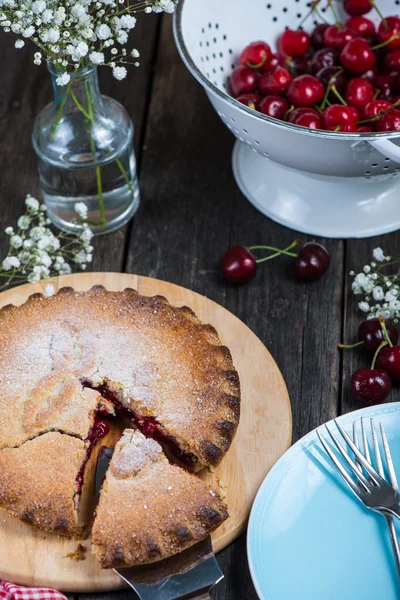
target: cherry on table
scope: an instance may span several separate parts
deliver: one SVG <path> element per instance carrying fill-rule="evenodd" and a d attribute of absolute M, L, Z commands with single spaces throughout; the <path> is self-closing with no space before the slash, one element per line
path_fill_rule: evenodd
<path fill-rule="evenodd" d="M 396 109 L 393 109 L 382 115 L 375 125 L 376 131 L 381 132 L 400 131 L 400 110 Z"/>
<path fill-rule="evenodd" d="M 359 119 L 356 115 L 354 107 L 335 104 L 333 104 L 326 108 L 323 116 L 324 128 L 329 131 L 354 132 L 357 130 L 357 122 Z"/>
<path fill-rule="evenodd" d="M 324 38 L 325 32 L 328 28 L 330 25 L 325 23 L 321 23 L 316 26 L 311 35 L 311 44 L 315 50 L 317 50 L 323 48 L 325 44 Z"/>
<path fill-rule="evenodd" d="M 364 406 L 383 403 L 391 391 L 392 387 L 392 383 L 391 379 L 385 370 L 372 369 L 359 369 L 351 376 L 351 392 L 354 398 Z"/>
<path fill-rule="evenodd" d="M 341 26 L 340 28 L 336 25 L 327 28 L 324 35 L 324 43 L 326 47 L 334 48 L 340 51 L 346 46 L 348 42 L 349 42 L 357 37 L 357 33 L 350 28 L 345 26 Z"/>
<path fill-rule="evenodd" d="M 297 57 L 304 56 L 308 51 L 310 47 L 310 35 L 302 29 L 295 30 L 287 29 L 281 36 L 278 41 L 278 49 L 280 54 L 284 56 Z"/>
<path fill-rule="evenodd" d="M 376 34 L 376 28 L 374 23 L 369 19 L 365 17 L 361 16 L 354 16 L 349 18 L 346 22 L 346 26 L 355 31 L 358 36 L 368 39 L 373 39 Z"/>
<path fill-rule="evenodd" d="M 254 93 L 250 93 L 248 94 L 243 94 L 237 97 L 236 99 L 237 101 L 254 110 L 256 110 L 259 103 L 261 99 L 261 95 Z"/>
<path fill-rule="evenodd" d="M 378 355 L 377 359 L 376 364 L 378 368 L 386 371 L 389 375 L 391 377 L 395 379 L 400 379 L 400 346 L 396 345 L 396 346 L 389 347 L 387 346 L 381 349 Z"/>
<path fill-rule="evenodd" d="M 387 43 L 386 49 L 393 49 L 400 48 L 400 17 L 394 16 L 389 16 L 384 19 L 380 24 L 378 30 L 378 38 L 380 43 Z M 389 42 L 390 38 L 397 36 L 397 38 Z"/>
<path fill-rule="evenodd" d="M 290 85 L 287 92 L 287 96 L 289 103 L 296 107 L 303 107 L 312 106 L 321 102 L 325 94 L 325 89 L 323 84 L 314 76 L 305 74 L 294 79 Z"/>
<path fill-rule="evenodd" d="M 322 48 L 315 53 L 312 58 L 311 63 L 311 73 L 315 75 L 322 69 L 329 67 L 336 66 L 340 64 L 340 55 L 339 51 L 333 48 Z"/>
<path fill-rule="evenodd" d="M 270 46 L 266 42 L 262 41 L 255 41 L 248 45 L 243 51 L 240 57 L 240 63 L 246 66 L 257 69 L 262 67 L 269 62 L 272 56 L 272 52 Z"/>
<path fill-rule="evenodd" d="M 348 42 L 341 52 L 341 61 L 346 70 L 353 74 L 360 75 L 372 68 L 376 63 L 376 56 L 367 40 L 363 38 L 357 38 Z"/>
<path fill-rule="evenodd" d="M 372 5 L 370 0 L 344 0 L 344 8 L 348 14 L 353 16 L 366 14 L 372 10 Z"/>
<path fill-rule="evenodd" d="M 328 270 L 330 263 L 330 257 L 328 252 L 325 247 L 318 243 L 314 242 L 308 242 L 303 245 L 294 262 L 294 270 L 296 275 L 303 280 L 312 281 L 319 279 Z"/>
<path fill-rule="evenodd" d="M 232 283 L 241 284 L 247 283 L 253 279 L 257 270 L 257 266 L 256 259 L 248 248 L 242 245 L 239 245 L 232 248 L 226 252 L 221 261 L 220 268 L 223 275 L 226 280 Z"/>
<path fill-rule="evenodd" d="M 344 97 L 345 101 L 349 104 L 359 109 L 362 108 L 373 99 L 374 93 L 374 88 L 370 82 L 361 78 L 353 78 L 348 83 Z"/>
<path fill-rule="evenodd" d="M 382 343 L 386 340 L 379 318 L 372 318 L 364 321 L 359 325 L 358 336 L 359 341 L 363 343 L 366 350 L 370 355 L 374 355 Z M 385 324 L 387 332 L 392 344 L 396 345 L 398 341 L 398 331 L 391 321 L 387 320 L 386 319 Z"/>
<path fill-rule="evenodd" d="M 279 96 L 268 95 L 264 97 L 261 101 L 257 109 L 262 113 L 268 116 L 282 120 L 283 120 L 286 114 L 289 109 L 289 106 L 285 99 Z"/>
<path fill-rule="evenodd" d="M 249 67 L 242 65 L 236 68 L 235 68 L 231 75 L 230 80 L 230 84 L 234 95 L 237 96 L 241 95 L 245 93 L 253 92 L 256 88 L 258 80 L 258 76 L 256 72 Z"/>
<path fill-rule="evenodd" d="M 258 83 L 258 88 L 262 95 L 284 95 L 293 78 L 289 72 L 285 68 L 278 66 L 272 73 L 268 73 L 263 75 L 260 79 Z"/>

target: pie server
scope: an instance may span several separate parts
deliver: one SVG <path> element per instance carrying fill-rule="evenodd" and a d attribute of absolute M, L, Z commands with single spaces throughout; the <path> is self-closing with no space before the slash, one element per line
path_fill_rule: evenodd
<path fill-rule="evenodd" d="M 178 600 L 201 599 L 205 600 L 210 598 L 209 592 L 211 587 L 219 583 L 224 576 L 216 561 L 210 535 L 206 539 L 186 550 L 168 559 L 149 565 L 139 567 L 113 569 L 136 593 L 141 600 Z M 101 486 L 109 465 L 113 452 L 112 448 L 102 447 L 99 453 L 96 472 L 96 492 L 99 497 Z"/>

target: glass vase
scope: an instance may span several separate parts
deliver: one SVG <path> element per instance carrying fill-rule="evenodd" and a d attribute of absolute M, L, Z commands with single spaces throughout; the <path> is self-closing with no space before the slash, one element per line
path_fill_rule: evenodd
<path fill-rule="evenodd" d="M 61 87 L 57 81 L 59 74 L 53 65 L 49 65 L 54 91 L 54 101 L 44 108 L 35 121 L 33 136 L 33 146 L 38 158 L 38 167 L 44 202 L 47 206 L 48 216 L 57 227 L 69 231 L 79 229 L 79 218 L 74 209 L 75 203 L 82 202 L 87 206 L 89 227 L 97 234 L 108 233 L 126 224 L 134 215 L 139 205 L 139 190 L 135 157 L 133 147 L 133 125 L 125 109 L 116 101 L 100 93 L 96 66 L 70 73 L 70 82 Z"/>

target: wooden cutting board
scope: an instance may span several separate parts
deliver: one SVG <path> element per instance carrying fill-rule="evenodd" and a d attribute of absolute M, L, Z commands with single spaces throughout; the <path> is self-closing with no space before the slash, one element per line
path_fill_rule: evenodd
<path fill-rule="evenodd" d="M 235 365 L 239 373 L 242 392 L 240 425 L 232 447 L 214 473 L 206 472 L 201 473 L 203 479 L 225 496 L 231 517 L 213 534 L 213 543 L 216 551 L 223 549 L 244 530 L 256 492 L 269 470 L 290 445 L 292 432 L 291 409 L 285 382 L 275 362 L 263 344 L 246 325 L 225 309 L 207 298 L 179 286 L 149 278 L 127 274 L 109 273 L 86 273 L 64 276 L 52 281 L 56 288 L 69 286 L 81 291 L 90 289 L 94 285 L 100 284 L 113 291 L 120 291 L 130 286 L 144 295 L 164 295 L 174 306 L 188 305 L 204 323 L 211 323 L 217 330 L 223 343 L 230 347 Z M 0 578 L 24 585 L 47 586 L 70 592 L 88 592 L 112 590 L 124 587 L 119 577 L 111 570 L 101 570 L 90 552 L 90 539 L 83 542 L 86 551 L 84 560 L 77 562 L 65 556 L 76 551 L 77 542 L 66 540 L 58 536 L 44 533 L 18 521 L 0 509 Z M 0 307 L 10 303 L 17 305 L 23 303 L 32 293 L 43 292 L 44 283 L 25 285 L 0 294 Z"/>

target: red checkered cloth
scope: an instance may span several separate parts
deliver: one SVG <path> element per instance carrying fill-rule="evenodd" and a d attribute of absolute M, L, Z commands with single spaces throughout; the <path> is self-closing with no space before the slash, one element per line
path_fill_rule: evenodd
<path fill-rule="evenodd" d="M 0 580 L 0 600 L 68 600 L 62 593 L 52 589 L 46 588 L 34 588 L 18 586 L 9 582 Z"/>

